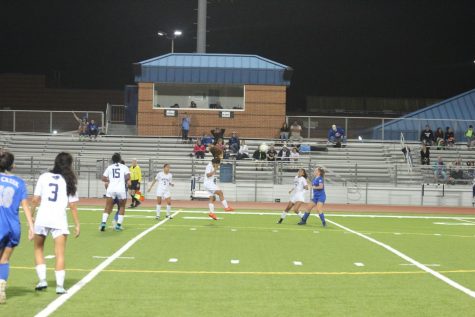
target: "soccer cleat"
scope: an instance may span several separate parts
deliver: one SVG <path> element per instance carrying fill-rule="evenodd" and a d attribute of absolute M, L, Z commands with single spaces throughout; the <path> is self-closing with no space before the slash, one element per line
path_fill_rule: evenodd
<path fill-rule="evenodd" d="M 99 228 L 101 232 L 105 231 L 106 227 L 106 223 L 104 222 L 102 222 Z"/>
<path fill-rule="evenodd" d="M 155 217 L 156 220 L 160 220 L 160 217 L 158 216 Z"/>
<path fill-rule="evenodd" d="M 65 294 L 67 293 L 65 289 L 63 287 L 57 286 L 56 289 L 56 294 L 60 295 Z"/>
<path fill-rule="evenodd" d="M 46 281 L 40 281 L 35 288 L 35 291 L 42 291 L 46 289 L 47 289 L 48 285 Z"/>
<path fill-rule="evenodd" d="M 277 224 L 281 224 L 283 222 L 283 218 L 280 218 Z"/>
<path fill-rule="evenodd" d="M 6 302 L 6 286 L 7 282 L 4 280 L 0 280 L 0 304 L 5 304 Z"/>
<path fill-rule="evenodd" d="M 116 226 L 114 228 L 115 231 L 122 231 L 123 229 L 121 225 L 122 224 L 116 224 Z"/>
<path fill-rule="evenodd" d="M 213 213 L 211 212 L 207 215 L 214 220 L 218 220 L 217 216 Z"/>
<path fill-rule="evenodd" d="M 134 207 L 140 207 L 138 206 L 142 203 L 139 201 L 137 201 Z"/>
<path fill-rule="evenodd" d="M 306 221 L 301 220 L 298 224 L 299 225 L 306 225 Z"/>
<path fill-rule="evenodd" d="M 135 205 L 133 203 L 128 207 L 131 208 L 135 208 Z"/>
<path fill-rule="evenodd" d="M 322 223 L 323 227 L 327 227 L 326 221 Z"/>
<path fill-rule="evenodd" d="M 166 218 L 170 219 L 174 219 L 173 218 L 171 215 L 167 215 Z"/>
<path fill-rule="evenodd" d="M 231 212 L 235 210 L 233 208 L 228 206 L 228 208 L 223 209 L 227 212 Z"/>

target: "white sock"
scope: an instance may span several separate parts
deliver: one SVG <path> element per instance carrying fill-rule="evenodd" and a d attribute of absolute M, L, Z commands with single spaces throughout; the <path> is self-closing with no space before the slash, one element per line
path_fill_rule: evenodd
<path fill-rule="evenodd" d="M 210 203 L 209 204 L 209 209 L 212 214 L 214 211 L 214 204 Z"/>
<path fill-rule="evenodd" d="M 159 217 L 160 217 L 161 209 L 161 205 L 156 205 L 156 216 Z"/>
<path fill-rule="evenodd" d="M 282 211 L 281 218 L 281 219 L 285 219 L 285 218 L 287 214 L 288 213 L 284 211 L 283 213 Z"/>
<path fill-rule="evenodd" d="M 124 215 L 118 215 L 118 219 L 117 222 L 118 224 L 122 224 L 124 219 Z"/>
<path fill-rule="evenodd" d="M 102 215 L 102 222 L 105 223 L 106 223 L 109 215 L 110 214 L 104 213 Z"/>
<path fill-rule="evenodd" d="M 299 211 L 297 215 L 301 218 L 305 215 L 303 213 Z"/>
<path fill-rule="evenodd" d="M 224 208 L 228 208 L 228 204 L 226 200 L 224 200 L 221 202 L 224 207 Z"/>
<path fill-rule="evenodd" d="M 59 271 L 55 271 L 56 283 L 58 287 L 64 287 L 65 271 L 63 270 Z"/>
<path fill-rule="evenodd" d="M 168 217 L 169 215 L 170 217 L 171 209 L 171 205 L 167 205 L 166 213 Z"/>
<path fill-rule="evenodd" d="M 40 282 L 46 281 L 46 264 L 40 264 L 36 266 L 36 270 L 38 278 Z"/>

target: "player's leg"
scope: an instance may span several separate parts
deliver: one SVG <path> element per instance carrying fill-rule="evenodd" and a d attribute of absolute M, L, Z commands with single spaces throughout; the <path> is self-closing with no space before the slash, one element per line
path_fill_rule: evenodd
<path fill-rule="evenodd" d="M 300 211 L 301 206 L 305 203 L 302 201 L 297 201 L 294 205 L 294 206 L 293 210 L 295 214 L 296 214 L 301 218 L 303 217 L 303 213 L 301 212 Z"/>
<path fill-rule="evenodd" d="M 100 231 L 105 231 L 106 225 L 107 220 L 113 208 L 113 197 L 107 197 L 106 199 L 106 203 L 104 211 L 102 215 L 102 219 L 100 227 Z M 120 211 L 120 204 L 119 206 L 119 213 Z"/>
<path fill-rule="evenodd" d="M 171 198 L 169 194 L 168 194 L 165 200 L 167 205 L 166 216 L 168 218 L 172 219 L 171 214 Z"/>
<path fill-rule="evenodd" d="M 324 203 L 323 201 L 319 201 L 316 206 L 317 206 L 317 211 L 319 215 L 319 217 L 321 221 L 323 226 L 324 226 L 325 228 L 326 224 L 325 218 L 323 210 Z"/>
<path fill-rule="evenodd" d="M 157 220 L 160 219 L 161 209 L 162 198 L 161 196 L 157 196 L 156 213 L 156 218 Z"/>
<path fill-rule="evenodd" d="M 13 252 L 13 247 L 8 247 L 8 246 L 1 249 L 0 250 L 0 304 L 4 304 L 6 301 L 6 289 L 7 281 L 9 276 L 9 272 L 10 268 L 9 263 L 10 258 Z"/>
<path fill-rule="evenodd" d="M 216 190 L 215 193 L 220 199 L 220 200 L 222 204 L 225 209 L 225 211 L 234 211 L 234 209 L 230 207 L 224 197 L 222 190 Z"/>
<path fill-rule="evenodd" d="M 127 197 L 125 193 L 123 196 L 124 197 L 119 197 L 120 201 L 119 202 L 120 205 L 118 218 L 117 223 L 114 229 L 117 231 L 121 231 L 122 229 L 122 225 L 124 218 L 125 214 L 126 198 Z"/>
<path fill-rule="evenodd" d="M 48 285 L 46 279 L 46 266 L 44 256 L 44 245 L 47 233 L 47 232 L 39 228 L 35 228 L 34 245 L 34 251 L 35 263 L 36 267 L 35 267 L 39 282 L 34 290 L 40 291 L 46 289 Z"/>
<path fill-rule="evenodd" d="M 64 288 L 65 272 L 65 252 L 67 237 L 65 234 L 61 234 L 54 238 L 55 256 L 56 262 L 55 267 L 56 289 L 56 294 L 62 294 L 66 293 Z"/>
<path fill-rule="evenodd" d="M 129 208 L 133 208 L 136 207 L 135 200 L 136 202 L 135 195 L 135 188 L 132 187 L 130 191 L 130 195 L 132 199 Z"/>
<path fill-rule="evenodd" d="M 286 217 L 289 210 L 290 211 L 291 209 L 294 205 L 295 204 L 291 201 L 290 200 L 288 204 L 282 213 L 280 218 L 278 222 L 278 224 L 281 224 Z"/>
<path fill-rule="evenodd" d="M 214 213 L 214 205 L 215 197 L 213 193 L 210 197 L 209 195 L 209 211 L 210 211 L 208 215 L 211 218 L 215 220 L 217 220 L 217 216 Z"/>
<path fill-rule="evenodd" d="M 308 217 L 309 217 L 312 210 L 316 205 L 317 203 L 314 201 L 312 201 L 307 207 L 307 209 L 298 225 L 305 225 L 307 221 Z"/>

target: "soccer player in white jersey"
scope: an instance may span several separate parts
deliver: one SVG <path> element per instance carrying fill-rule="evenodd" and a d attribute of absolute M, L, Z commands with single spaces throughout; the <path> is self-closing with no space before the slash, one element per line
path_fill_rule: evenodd
<path fill-rule="evenodd" d="M 149 192 L 151 191 L 156 182 L 158 183 L 156 191 L 157 204 L 156 207 L 156 220 L 160 219 L 161 207 L 162 199 L 166 200 L 167 206 L 166 213 L 166 217 L 172 219 L 171 214 L 171 200 L 170 187 L 173 187 L 174 185 L 172 182 L 172 173 L 170 173 L 170 166 L 168 163 L 163 165 L 163 171 L 159 172 L 156 176 L 151 185 L 148 191 Z"/>
<path fill-rule="evenodd" d="M 230 207 L 225 199 L 222 191 L 216 184 L 216 172 L 219 168 L 220 164 L 220 158 L 214 158 L 207 166 L 205 171 L 204 180 L 204 187 L 209 193 L 209 217 L 215 220 L 219 218 L 214 214 L 214 203 L 216 199 L 215 196 L 216 195 L 219 197 L 222 204 L 226 211 L 234 211 L 234 209 Z"/>
<path fill-rule="evenodd" d="M 283 212 L 282 211 L 281 217 L 278 222 L 278 224 L 281 224 L 285 218 L 287 214 L 293 207 L 293 211 L 302 219 L 303 215 L 299 210 L 302 205 L 305 201 L 305 191 L 309 189 L 308 185 L 307 174 L 305 169 L 299 169 L 297 174 L 294 179 L 293 184 L 293 188 L 288 192 L 291 194 L 289 203 Z"/>
<path fill-rule="evenodd" d="M 112 157 L 112 164 L 107 168 L 103 174 L 102 179 L 107 189 L 106 192 L 106 205 L 102 217 L 102 221 L 100 227 L 100 231 L 105 231 L 107 220 L 113 208 L 113 202 L 116 197 L 119 201 L 119 215 L 114 229 L 117 231 L 121 231 L 125 212 L 125 207 L 127 198 L 126 185 L 130 186 L 130 172 L 127 166 L 120 163 L 122 159 L 120 153 L 114 153 Z"/>
<path fill-rule="evenodd" d="M 56 156 L 53 169 L 49 172 L 42 174 L 39 178 L 34 191 L 34 195 L 32 201 L 32 211 L 35 215 L 35 209 L 39 205 L 34 224 L 34 252 L 35 256 L 36 270 L 39 280 L 35 290 L 41 291 L 47 288 L 46 273 L 46 266 L 44 256 L 44 245 L 47 235 L 51 234 L 54 240 L 55 257 L 56 261 L 55 268 L 55 274 L 57 286 L 56 291 L 57 295 L 66 293 L 64 288 L 65 270 L 65 250 L 67 238 L 69 234 L 66 210 L 69 204 L 75 225 L 75 238 L 79 237 L 80 231 L 80 226 L 76 204 L 78 200 L 77 189 L 77 180 L 72 168 L 73 157 L 68 153 L 62 152 Z"/>

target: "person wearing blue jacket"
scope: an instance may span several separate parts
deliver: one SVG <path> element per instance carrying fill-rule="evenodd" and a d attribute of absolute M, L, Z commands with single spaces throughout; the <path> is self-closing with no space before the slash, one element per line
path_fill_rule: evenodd
<path fill-rule="evenodd" d="M 329 129 L 328 134 L 328 142 L 332 143 L 343 142 L 345 134 L 345 130 L 343 128 L 339 127 L 338 128 L 335 124 Z"/>

